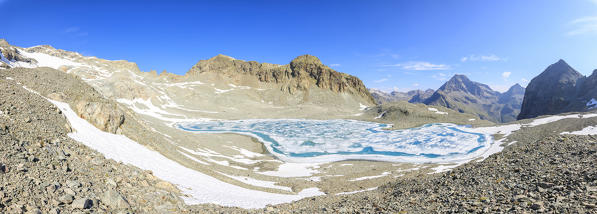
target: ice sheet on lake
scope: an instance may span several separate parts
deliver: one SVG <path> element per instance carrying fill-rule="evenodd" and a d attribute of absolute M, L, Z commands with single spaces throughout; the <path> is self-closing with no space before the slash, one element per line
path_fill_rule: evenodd
<path fill-rule="evenodd" d="M 416 128 L 400 130 L 385 130 L 389 125 L 379 123 L 351 120 L 315 120 L 293 119 L 252 119 L 250 120 L 236 120 L 228 121 L 218 120 L 177 123 L 175 126 L 184 130 L 199 132 L 234 133 L 248 135 L 256 138 L 263 142 L 271 153 L 283 160 L 290 162 L 328 162 L 352 159 L 410 162 L 447 162 L 467 160 L 479 156 L 488 149 L 492 141 L 490 136 L 483 133 L 465 131 L 464 127 L 451 124 L 429 124 Z"/>

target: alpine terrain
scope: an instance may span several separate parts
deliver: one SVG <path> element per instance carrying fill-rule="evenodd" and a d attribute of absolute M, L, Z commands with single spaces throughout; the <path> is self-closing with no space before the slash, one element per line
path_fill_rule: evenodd
<path fill-rule="evenodd" d="M 494 91 L 487 85 L 471 81 L 465 75 L 456 75 L 436 90 L 387 93 L 368 88 L 358 77 L 336 71 L 313 55 L 300 55 L 284 65 L 241 60 L 222 55 L 199 61 L 184 74 L 144 72 L 135 63 L 122 60 L 107 60 L 45 45 L 23 48 L 0 41 L 0 213 L 431 213 L 435 212 L 506 213 L 544 212 L 553 213 L 591 213 L 596 211 L 597 197 L 597 138 L 596 91 L 597 71 L 585 78 L 561 60 L 531 81 L 526 89 L 517 83 L 504 93 Z"/>

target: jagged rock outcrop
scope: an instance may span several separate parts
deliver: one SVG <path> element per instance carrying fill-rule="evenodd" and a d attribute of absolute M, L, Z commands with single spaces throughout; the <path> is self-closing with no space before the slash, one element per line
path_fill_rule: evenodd
<path fill-rule="evenodd" d="M 262 82 L 282 84 L 282 90 L 293 94 L 298 91 L 307 91 L 314 87 L 324 89 L 328 89 L 333 92 L 343 93 L 347 93 L 359 96 L 374 104 L 373 98 L 360 79 L 354 76 L 335 71 L 322 63 L 317 57 L 309 55 L 303 55 L 296 58 L 287 65 L 279 65 L 267 63 L 260 63 L 253 61 L 245 61 L 222 55 L 218 55 L 208 60 L 202 60 L 192 67 L 186 75 L 192 76 L 193 75 L 209 72 L 230 76 L 243 75 L 247 75 L 255 77 Z"/>
<path fill-rule="evenodd" d="M 482 119 L 497 122 L 507 122 L 515 120 L 518 110 L 514 108 L 518 105 L 516 97 L 520 96 L 521 92 L 520 88 L 513 86 L 510 91 L 503 94 L 493 90 L 487 85 L 469 80 L 465 75 L 456 75 L 434 92 L 433 95 L 424 101 L 425 104 L 430 105 L 442 106 L 464 113 L 471 113 L 477 115 Z"/>
<path fill-rule="evenodd" d="M 125 119 L 124 114 L 115 104 L 98 102 L 90 102 L 82 100 L 76 103 L 74 110 L 80 117 L 88 121 L 99 129 L 107 132 L 116 133 L 121 125 L 123 124 Z"/>
<path fill-rule="evenodd" d="M 563 60 L 560 60 L 545 69 L 541 74 L 531 80 L 526 90 L 520 114 L 518 115 L 518 119 L 522 119 L 531 118 L 543 115 L 549 115 L 575 111 L 585 111 L 593 108 L 586 103 L 597 97 L 597 72 L 594 71 L 591 76 L 586 77 L 574 69 Z"/>
<path fill-rule="evenodd" d="M 18 50 L 12 46 L 5 40 L 4 39 L 0 39 L 0 67 L 3 68 L 10 68 L 14 62 L 36 63 L 38 62 L 34 59 L 27 58 L 19 54 Z"/>

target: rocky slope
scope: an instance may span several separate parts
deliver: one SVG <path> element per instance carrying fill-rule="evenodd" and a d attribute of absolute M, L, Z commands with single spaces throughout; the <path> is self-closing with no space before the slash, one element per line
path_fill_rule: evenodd
<path fill-rule="evenodd" d="M 389 93 L 380 90 L 374 89 L 369 89 L 370 92 L 377 104 L 381 104 L 390 102 L 407 101 L 411 103 L 421 103 L 428 98 L 433 94 L 434 90 L 430 89 L 424 90 L 426 91 L 420 90 L 413 90 L 406 92 L 393 91 Z"/>
<path fill-rule="evenodd" d="M 299 213 L 507 213 L 597 213 L 597 169 L 593 166 L 597 158 L 597 139 L 593 136 L 558 135 L 557 133 L 568 129 L 577 130 L 587 124 L 597 124 L 596 118 L 578 120 L 564 120 L 532 128 L 522 129 L 509 138 L 513 144 L 505 148 L 502 152 L 495 154 L 480 162 L 473 161 L 447 172 L 435 174 L 421 174 L 398 178 L 393 182 L 376 190 L 353 195 L 306 199 L 290 204 L 274 206 L 269 209 L 275 212 L 283 212 L 290 209 Z"/>
<path fill-rule="evenodd" d="M 218 55 L 208 60 L 202 60 L 192 67 L 186 75 L 192 76 L 203 73 L 214 73 L 221 74 L 236 78 L 246 78 L 242 76 L 251 76 L 262 82 L 281 84 L 281 90 L 293 94 L 300 91 L 308 94 L 311 87 L 317 87 L 323 89 L 327 89 L 333 92 L 342 93 L 347 93 L 361 97 L 369 104 L 373 104 L 373 99 L 361 80 L 354 76 L 335 71 L 322 63 L 317 57 L 309 55 L 303 55 L 294 59 L 287 65 L 278 65 L 266 63 L 260 63 L 253 61 L 245 61 L 222 55 Z"/>
<path fill-rule="evenodd" d="M 493 90 L 487 85 L 472 81 L 463 75 L 456 75 L 434 92 L 432 96 L 422 102 L 429 105 L 443 106 L 461 112 L 471 113 L 477 115 L 482 119 L 497 122 L 509 122 L 514 120 L 518 112 L 517 106 L 519 105 L 521 93 L 525 90 L 518 85 L 512 86 L 509 91 L 503 94 Z"/>
<path fill-rule="evenodd" d="M 478 116 L 467 113 L 462 113 L 440 106 L 429 106 L 419 103 L 415 104 L 404 101 L 385 103 L 366 109 L 364 113 L 368 118 L 374 118 L 374 121 L 384 123 L 393 124 L 392 128 L 399 129 L 418 127 L 425 124 L 434 123 L 449 123 L 465 125 L 491 125 L 492 123 L 486 120 L 481 120 Z"/>
<path fill-rule="evenodd" d="M 560 60 L 545 69 L 541 74 L 531 80 L 527 87 L 524 98 L 520 114 L 518 115 L 518 119 L 532 118 L 542 115 L 548 115 L 557 114 L 565 112 L 584 111 L 590 110 L 595 107 L 591 101 L 597 98 L 597 72 L 594 71 L 592 75 L 587 78 L 574 69 L 563 60 Z"/>
<path fill-rule="evenodd" d="M 32 87 L 45 88 L 41 83 L 53 78 L 39 78 L 33 74 L 20 69 L 0 70 L 0 213 L 62 213 L 89 212 L 100 213 L 123 212 L 148 213 L 181 212 L 188 210 L 180 199 L 178 190 L 171 185 L 154 177 L 151 172 L 106 159 L 103 155 L 71 139 L 67 134 L 72 131 L 69 124 L 59 109 L 41 96 L 30 91 Z M 51 87 L 43 92 L 47 95 L 53 93 L 55 98 L 64 92 Z M 102 115 L 90 114 L 90 122 Z M 96 126 L 105 127 L 102 119 Z M 89 110 L 89 105 L 80 110 Z M 25 78 L 32 82 L 24 83 Z M 71 82 L 58 78 L 63 82 Z M 79 80 L 77 84 L 84 84 Z M 72 90 L 81 92 L 86 90 Z M 102 103 L 99 99 L 95 103 Z M 107 131 L 112 130 L 109 125 Z"/>

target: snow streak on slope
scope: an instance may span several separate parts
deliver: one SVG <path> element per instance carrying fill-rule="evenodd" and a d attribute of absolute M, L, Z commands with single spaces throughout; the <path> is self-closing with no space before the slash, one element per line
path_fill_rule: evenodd
<path fill-rule="evenodd" d="M 594 98 L 591 99 L 591 100 L 586 103 L 587 108 L 589 109 L 593 109 L 597 107 L 597 100 Z"/>
<path fill-rule="evenodd" d="M 570 132 L 563 132 L 560 134 L 564 134 L 581 135 L 597 135 L 597 126 L 589 126 L 582 129 L 582 130 Z"/>
<path fill-rule="evenodd" d="M 325 195 L 316 188 L 307 188 L 295 195 L 277 194 L 247 189 L 224 182 L 212 177 L 194 170 L 187 168 L 155 151 L 150 150 L 125 136 L 113 134 L 101 131 L 83 119 L 78 117 L 68 104 L 56 101 L 48 100 L 60 108 L 69 121 L 72 127 L 76 132 L 68 134 L 70 137 L 101 153 L 107 158 L 136 166 L 145 170 L 151 170 L 155 176 L 159 178 L 177 185 L 188 198 L 184 198 L 187 204 L 213 203 L 225 206 L 235 206 L 245 208 L 262 208 L 269 204 L 276 204 L 285 203 L 312 196 Z"/>

